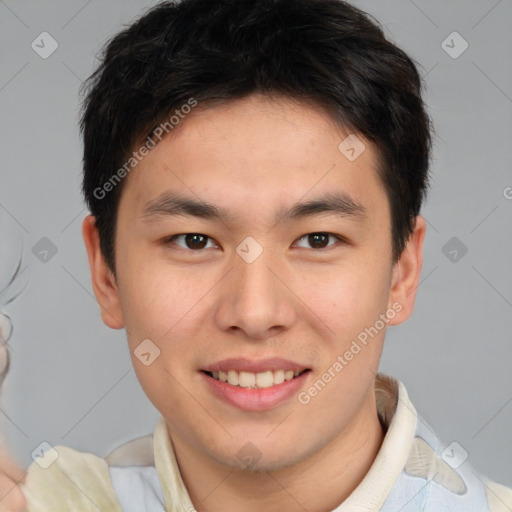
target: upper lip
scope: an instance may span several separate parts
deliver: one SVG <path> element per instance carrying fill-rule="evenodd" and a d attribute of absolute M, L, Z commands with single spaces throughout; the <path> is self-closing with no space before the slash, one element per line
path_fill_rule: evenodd
<path fill-rule="evenodd" d="M 256 373 L 264 372 L 270 370 L 285 370 L 302 371 L 308 369 L 307 367 L 299 363 L 289 360 L 277 357 L 255 360 L 243 358 L 230 358 L 219 361 L 203 368 L 203 371 L 212 372 L 217 372 L 221 371 L 226 372 L 230 370 L 251 372 Z"/>

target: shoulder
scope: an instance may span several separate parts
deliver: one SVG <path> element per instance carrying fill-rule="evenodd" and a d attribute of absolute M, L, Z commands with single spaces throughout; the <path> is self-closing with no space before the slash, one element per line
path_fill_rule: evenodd
<path fill-rule="evenodd" d="M 126 504 L 135 505 L 139 501 L 161 503 L 158 477 L 154 468 L 153 437 L 148 435 L 123 444 L 103 458 L 90 453 L 78 451 L 65 446 L 50 447 L 38 456 L 28 469 L 25 484 L 21 487 L 27 502 L 27 512 L 56 512 L 74 510 L 89 511 L 106 510 L 114 512 L 122 512 L 133 508 L 126 508 Z"/>
<path fill-rule="evenodd" d="M 90 453 L 81 452 L 65 446 L 50 447 L 39 455 L 35 455 L 35 461 L 29 466 L 22 490 L 26 499 L 28 512 L 62 512 L 72 510 L 92 511 L 107 510 L 114 512 L 122 512 L 118 500 L 111 483 L 108 465 L 104 459 Z"/>
<path fill-rule="evenodd" d="M 462 467 L 456 469 L 446 466 L 439 465 L 436 473 L 429 484 L 429 489 L 425 496 L 425 512 L 438 512 L 442 511 L 457 512 L 477 511 L 486 512 L 512 512 L 512 489 L 492 481 L 475 470 L 467 461 Z"/>
<path fill-rule="evenodd" d="M 491 480 L 477 471 L 472 465 L 468 452 L 457 442 L 443 443 L 427 422 L 420 418 L 416 436 L 405 471 L 412 475 L 421 473 L 421 466 L 429 467 L 429 488 L 425 496 L 425 512 L 438 512 L 443 510 L 456 512 L 461 511 L 512 512 L 512 490 Z"/>
<path fill-rule="evenodd" d="M 428 445 L 424 439 L 417 437 L 412 450 L 405 471 L 409 477 L 420 477 L 427 478 L 428 483 L 423 496 L 422 503 L 425 512 L 439 512 L 443 511 L 456 512 L 476 511 L 487 512 L 512 512 L 512 490 L 492 481 L 474 469 L 467 457 L 467 452 L 457 443 L 451 443 L 444 447 L 441 443 L 437 447 Z M 428 477 L 422 467 L 428 469 Z"/>
<path fill-rule="evenodd" d="M 404 385 L 395 379 L 380 376 L 377 401 L 381 415 L 386 412 L 382 404 L 390 406 L 386 416 L 391 431 L 396 431 L 397 418 L 400 424 L 404 422 L 404 411 L 414 411 L 414 433 L 411 438 L 401 435 L 401 441 L 393 444 L 393 454 L 390 458 L 396 458 L 399 452 L 405 456 L 402 468 L 386 497 L 381 512 L 407 512 L 420 510 L 426 512 L 512 512 L 512 489 L 492 481 L 475 470 L 472 466 L 468 452 L 458 442 L 444 443 L 424 418 L 417 414 L 407 395 Z M 392 398 L 398 394 L 396 409 Z"/>
<path fill-rule="evenodd" d="M 384 510 L 396 510 L 395 505 L 407 503 L 403 511 L 420 509 L 425 512 L 512 512 L 512 490 L 490 480 L 476 471 L 468 459 L 468 454 L 460 444 L 453 442 L 447 445 L 443 444 L 427 423 L 418 416 L 418 424 L 405 467 L 389 496 Z"/>

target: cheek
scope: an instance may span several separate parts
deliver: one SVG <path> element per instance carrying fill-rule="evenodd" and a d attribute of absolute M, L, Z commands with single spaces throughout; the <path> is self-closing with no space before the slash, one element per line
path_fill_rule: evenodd
<path fill-rule="evenodd" d="M 129 272 L 123 290 L 123 315 L 125 319 L 128 342 L 135 371 L 143 389 L 155 407 L 160 408 L 179 398 L 179 389 L 175 389 L 176 383 L 171 376 L 179 377 L 183 371 L 183 361 L 189 361 L 192 354 L 197 354 L 197 347 L 205 337 L 200 331 L 204 325 L 203 319 L 198 316 L 204 313 L 204 305 L 208 299 L 206 294 L 216 281 L 213 277 L 202 279 L 195 270 L 172 269 L 167 265 L 156 263 L 149 265 L 146 260 L 146 266 L 133 265 L 133 271 Z M 148 338 L 157 348 L 158 356 L 150 366 L 144 366 L 136 355 L 142 351 L 138 348 Z M 164 403 L 158 403 L 165 394 Z"/>
<path fill-rule="evenodd" d="M 171 336 L 174 330 L 193 316 L 194 308 L 204 295 L 208 283 L 187 271 L 176 269 L 156 261 L 149 263 L 150 259 L 140 258 L 140 264 L 136 259 L 126 268 L 126 272 L 123 276 L 123 283 L 121 304 L 127 328 L 130 332 L 136 333 L 140 336 L 160 338 Z"/>
<path fill-rule="evenodd" d="M 314 277 L 304 282 L 303 295 L 308 298 L 307 302 L 335 332 L 345 332 L 353 328 L 362 327 L 366 323 L 375 321 L 379 314 L 386 310 L 389 293 L 389 274 L 381 264 L 366 260 L 361 260 L 359 264 L 349 265 L 326 271 L 323 275 L 318 272 Z"/>

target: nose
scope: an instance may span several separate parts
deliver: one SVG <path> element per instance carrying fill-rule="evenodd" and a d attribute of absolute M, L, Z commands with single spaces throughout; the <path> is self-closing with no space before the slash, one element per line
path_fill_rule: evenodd
<path fill-rule="evenodd" d="M 296 316 L 296 298 L 291 290 L 292 285 L 276 260 L 269 257 L 266 250 L 254 261 L 250 263 L 238 256 L 235 260 L 235 266 L 226 277 L 220 291 L 220 301 L 216 313 L 216 320 L 219 328 L 244 337 L 245 340 L 263 341 L 289 329 L 294 323 Z"/>

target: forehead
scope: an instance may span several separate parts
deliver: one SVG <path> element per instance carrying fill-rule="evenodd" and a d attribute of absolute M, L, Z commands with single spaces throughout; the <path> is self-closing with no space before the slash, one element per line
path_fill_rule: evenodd
<path fill-rule="evenodd" d="M 372 144 L 334 123 L 324 109 L 285 98 L 275 99 L 254 95 L 240 100 L 234 100 L 211 107 L 198 107 L 180 120 L 179 125 L 142 159 L 130 174 L 121 198 L 121 203 L 130 204 L 129 213 L 135 218 L 145 217 L 158 202 L 163 203 L 176 193 L 183 199 L 217 205 L 226 218 L 253 220 L 255 215 L 275 218 L 286 213 L 285 206 L 322 196 L 338 199 L 361 206 L 359 212 L 371 213 L 372 208 L 380 206 L 385 208 L 387 199 L 377 174 L 378 156 Z"/>

